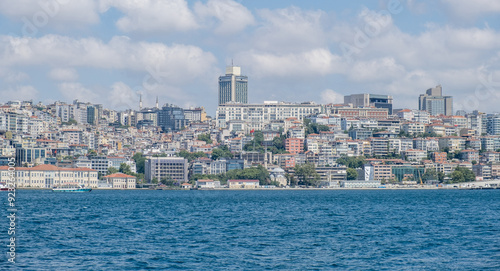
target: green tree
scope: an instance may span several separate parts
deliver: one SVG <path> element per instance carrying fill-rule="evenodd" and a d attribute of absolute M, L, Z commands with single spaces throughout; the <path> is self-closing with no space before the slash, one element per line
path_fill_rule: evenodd
<path fill-rule="evenodd" d="M 337 159 L 337 163 L 343 165 L 348 166 L 346 167 L 356 169 L 358 168 L 362 168 L 366 161 L 364 156 L 354 157 L 349 157 L 344 155 Z"/>
<path fill-rule="evenodd" d="M 107 175 L 110 175 L 118 172 L 119 170 L 113 167 L 109 167 L 107 171 Z"/>
<path fill-rule="evenodd" d="M 298 179 L 298 183 L 302 185 L 313 186 L 317 186 L 320 180 L 320 175 L 316 172 L 314 164 L 310 163 L 306 163 L 302 165 L 296 165 L 294 169 L 295 171 L 295 177 Z"/>
<path fill-rule="evenodd" d="M 451 174 L 451 182 L 453 183 L 470 182 L 475 181 L 475 177 L 474 173 L 470 169 L 463 167 L 457 167 Z"/>
<path fill-rule="evenodd" d="M 141 173 L 144 174 L 144 167 L 146 159 L 141 152 L 138 152 L 134 154 L 132 158 L 135 161 L 136 165 L 136 169 L 137 173 Z"/>
<path fill-rule="evenodd" d="M 435 168 L 430 168 L 425 171 L 425 172 L 422 176 L 422 180 L 425 181 L 434 180 L 438 180 L 438 173 Z"/>
<path fill-rule="evenodd" d="M 358 176 L 358 174 L 357 170 L 356 170 L 352 168 L 347 168 L 347 180 L 356 180 Z"/>
<path fill-rule="evenodd" d="M 125 163 L 121 163 L 120 166 L 120 167 L 118 171 L 125 174 L 129 175 L 133 174 L 132 173 L 130 166 Z"/>
<path fill-rule="evenodd" d="M 198 140 L 204 141 L 208 144 L 212 144 L 213 142 L 210 137 L 210 134 L 208 133 L 206 134 L 201 134 L 197 136 Z"/>
<path fill-rule="evenodd" d="M 217 160 L 221 158 L 232 158 L 233 156 L 233 154 L 231 153 L 226 145 L 222 145 L 222 146 L 213 149 L 211 159 L 213 160 Z"/>
<path fill-rule="evenodd" d="M 188 160 L 188 162 L 190 162 L 198 158 L 202 157 L 206 157 L 206 155 L 205 153 L 200 151 L 201 152 L 196 152 L 192 153 L 187 151 L 188 150 L 181 150 L 178 154 L 177 152 L 177 156 L 182 157 Z"/>

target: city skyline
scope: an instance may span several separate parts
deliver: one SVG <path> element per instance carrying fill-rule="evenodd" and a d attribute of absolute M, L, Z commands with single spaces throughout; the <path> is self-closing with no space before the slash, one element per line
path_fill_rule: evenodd
<path fill-rule="evenodd" d="M 182 107 L 205 106 L 209 115 L 213 115 L 217 105 L 218 88 L 217 79 L 234 58 L 234 65 L 241 66 L 251 81 L 248 103 L 259 103 L 266 100 L 313 101 L 320 103 L 342 102 L 342 96 L 359 93 L 378 93 L 394 96 L 396 108 L 417 108 L 415 93 L 440 84 L 445 86 L 445 92 L 455 97 L 453 109 L 494 111 L 499 86 L 498 51 L 500 38 L 498 14 L 500 6 L 493 2 L 470 3 L 466 1 L 388 1 L 348 3 L 332 3 L 291 1 L 281 2 L 213 0 L 207 1 L 146 1 L 141 4 L 123 1 L 87 1 L 76 3 L 64 1 L 48 1 L 41 4 L 36 1 L 25 0 L 23 6 L 7 0 L 0 4 L 0 22 L 3 26 L 0 35 L 0 92 L 3 101 L 31 99 L 44 102 L 84 100 L 117 110 L 135 108 L 141 94 L 145 107 L 153 107 L 157 96 L 163 103 L 176 104 Z"/>

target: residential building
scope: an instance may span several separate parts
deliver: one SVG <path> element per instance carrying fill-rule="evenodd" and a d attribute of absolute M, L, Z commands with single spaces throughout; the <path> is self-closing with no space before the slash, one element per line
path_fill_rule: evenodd
<path fill-rule="evenodd" d="M 297 154 L 301 152 L 303 152 L 304 140 L 305 139 L 299 138 L 287 138 L 285 141 L 285 147 L 288 152 L 293 154 Z"/>
<path fill-rule="evenodd" d="M 317 114 L 322 112 L 322 106 L 312 102 L 302 103 L 298 104 L 272 101 L 266 101 L 262 104 L 250 104 L 232 103 L 222 104 L 218 106 L 216 116 L 216 125 L 220 128 L 227 128 L 229 123 L 234 120 L 243 121 L 245 124 L 245 133 L 248 133 L 252 130 L 264 130 L 265 127 L 275 121 L 284 120 L 295 117 L 297 122 L 302 123 L 304 117 Z"/>

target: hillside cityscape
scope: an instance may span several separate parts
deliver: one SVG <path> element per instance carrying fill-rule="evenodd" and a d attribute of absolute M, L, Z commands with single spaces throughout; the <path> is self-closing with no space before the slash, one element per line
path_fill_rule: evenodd
<path fill-rule="evenodd" d="M 365 93 L 344 96 L 344 104 L 317 104 L 313 102 L 299 102 L 267 101 L 257 104 L 248 104 L 248 77 L 241 74 L 241 67 L 228 66 L 225 74 L 219 77 L 219 102 L 215 116 L 208 116 L 203 107 L 183 108 L 168 103 L 161 106 L 157 98 L 155 107 L 143 107 L 142 96 L 136 108 L 120 111 L 105 108 L 101 105 L 75 100 L 71 103 L 57 101 L 51 104 L 34 103 L 30 101 L 9 101 L 0 107 L 2 182 L 6 182 L 8 158 L 16 156 L 16 185 L 21 188 L 48 188 L 69 183 L 77 183 L 95 188 L 133 189 L 147 187 L 194 188 L 272 188 L 281 187 L 376 188 L 384 185 L 399 186 L 438 186 L 461 183 L 495 185 L 487 182 L 500 177 L 500 115 L 477 112 L 453 111 L 453 96 L 445 96 L 440 85 L 424 90 L 415 99 L 419 108 L 396 108 L 392 95 Z"/>

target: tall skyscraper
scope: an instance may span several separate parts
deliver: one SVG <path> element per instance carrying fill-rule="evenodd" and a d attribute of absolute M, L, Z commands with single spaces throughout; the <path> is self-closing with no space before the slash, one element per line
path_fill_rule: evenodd
<path fill-rule="evenodd" d="M 388 114 L 392 116 L 392 109 L 393 97 L 388 95 L 370 94 L 364 94 L 355 94 L 344 96 L 344 104 L 353 104 L 354 107 L 366 107 L 373 106 L 377 108 L 388 108 Z"/>
<path fill-rule="evenodd" d="M 234 66 L 230 66 L 226 68 L 226 74 L 219 77 L 219 105 L 224 104 L 230 102 L 236 102 L 245 104 L 248 103 L 248 76 L 241 76 L 241 67 Z"/>
<path fill-rule="evenodd" d="M 436 87 L 428 89 L 425 94 L 421 94 L 419 97 L 419 110 L 426 111 L 431 115 L 435 116 L 440 115 L 446 115 L 448 116 L 453 115 L 453 100 L 452 96 L 442 96 L 442 89 L 441 85 L 436 86 Z"/>

